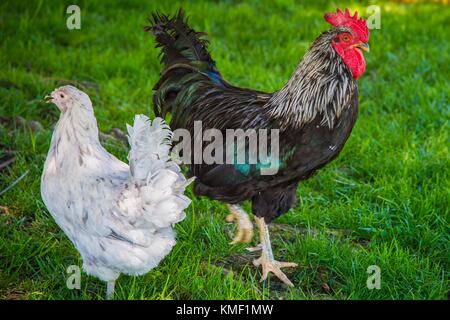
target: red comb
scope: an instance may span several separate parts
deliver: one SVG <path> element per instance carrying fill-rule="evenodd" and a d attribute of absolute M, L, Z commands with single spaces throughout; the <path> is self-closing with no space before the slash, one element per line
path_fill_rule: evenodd
<path fill-rule="evenodd" d="M 353 29 L 353 31 L 357 34 L 361 41 L 367 42 L 369 37 L 369 33 L 366 22 L 363 18 L 358 18 L 358 14 L 357 10 L 353 16 L 350 15 L 349 9 L 346 9 L 344 14 L 339 8 L 336 13 L 326 13 L 324 18 L 327 22 L 336 27 L 343 26 L 349 27 Z"/>

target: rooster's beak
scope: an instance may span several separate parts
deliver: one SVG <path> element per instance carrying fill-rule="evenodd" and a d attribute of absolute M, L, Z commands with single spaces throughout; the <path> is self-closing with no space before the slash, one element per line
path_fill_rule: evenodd
<path fill-rule="evenodd" d="M 361 42 L 355 45 L 355 47 L 356 47 L 362 50 L 362 51 L 369 52 L 370 50 L 368 43 Z"/>

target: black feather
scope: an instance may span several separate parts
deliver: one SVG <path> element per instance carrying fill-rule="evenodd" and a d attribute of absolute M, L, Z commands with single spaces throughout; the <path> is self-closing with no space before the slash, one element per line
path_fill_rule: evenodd
<path fill-rule="evenodd" d="M 282 165 L 276 175 L 262 176 L 256 166 L 248 166 L 248 172 L 244 173 L 234 164 L 202 164 L 190 165 L 191 173 L 197 177 L 194 189 L 196 194 L 231 203 L 236 203 L 246 200 L 252 200 L 255 215 L 265 217 L 266 223 L 287 211 L 295 204 L 295 191 L 299 181 L 307 179 L 337 156 L 342 149 L 355 123 L 358 111 L 358 96 L 356 84 L 349 70 L 331 48 L 331 39 L 339 30 L 333 29 L 319 37 L 311 47 L 318 60 L 313 62 L 323 68 L 322 72 L 325 78 L 334 81 L 333 86 L 337 87 L 345 83 L 346 92 L 329 95 L 335 100 L 325 105 L 325 113 L 318 113 L 311 120 L 300 125 L 292 125 L 293 114 L 288 113 L 275 117 L 272 111 L 276 108 L 284 112 L 283 106 L 272 104 L 273 94 L 232 86 L 222 78 L 207 50 L 207 41 L 201 38 L 205 34 L 196 32 L 188 26 L 181 9 L 176 15 L 170 18 L 159 14 L 153 14 L 152 25 L 146 28 L 155 35 L 157 46 L 161 47 L 162 61 L 166 66 L 155 88 L 153 99 L 156 114 L 164 117 L 170 112 L 172 129 L 184 128 L 190 130 L 193 138 L 194 121 L 202 120 L 203 130 L 213 128 L 221 130 L 225 138 L 225 129 L 280 129 L 280 158 Z M 333 128 L 322 124 L 326 113 L 333 115 Z M 323 100 L 326 89 L 316 97 L 310 97 L 312 103 Z M 346 101 L 341 107 L 342 112 L 337 116 L 335 101 Z M 323 83 L 312 78 L 308 84 L 314 86 L 316 82 Z M 305 89 L 294 87 L 295 93 Z M 342 70 L 338 74 L 333 70 Z M 304 79 L 310 79 L 305 74 Z"/>
<path fill-rule="evenodd" d="M 193 31 L 188 25 L 183 10 L 179 9 L 178 13 L 171 17 L 158 13 L 152 13 L 152 16 L 149 20 L 151 25 L 145 27 L 144 31 L 152 32 L 155 37 L 157 43 L 156 47 L 162 47 L 161 61 L 165 64 L 166 68 L 177 62 L 204 61 L 214 64 L 207 50 L 208 41 L 202 38 L 206 33 Z"/>

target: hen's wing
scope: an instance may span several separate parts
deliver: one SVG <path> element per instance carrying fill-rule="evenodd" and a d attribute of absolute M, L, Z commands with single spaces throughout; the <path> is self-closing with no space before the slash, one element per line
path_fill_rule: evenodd
<path fill-rule="evenodd" d="M 127 126 L 129 142 L 131 147 L 128 157 L 130 166 L 128 172 L 107 170 L 111 173 L 96 178 L 91 191 L 87 191 L 83 204 L 84 208 L 81 220 L 87 229 L 104 237 L 146 246 L 150 244 L 155 233 L 162 229 L 169 227 L 173 224 L 182 220 L 185 216 L 183 211 L 190 203 L 190 199 L 183 194 L 186 187 L 190 182 L 184 177 L 179 168 L 173 161 L 169 160 L 169 154 L 172 132 L 162 119 L 156 118 L 152 123 L 145 115 L 136 115 L 133 126 Z"/>

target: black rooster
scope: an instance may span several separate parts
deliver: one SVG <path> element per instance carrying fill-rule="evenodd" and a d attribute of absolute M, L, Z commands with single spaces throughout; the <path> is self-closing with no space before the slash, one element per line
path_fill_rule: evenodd
<path fill-rule="evenodd" d="M 172 17 L 154 13 L 146 31 L 151 31 L 156 38 L 157 47 L 161 47 L 162 62 L 164 66 L 159 82 L 155 86 L 153 99 L 156 116 L 164 116 L 170 111 L 172 129 L 185 128 L 193 133 L 194 121 L 202 121 L 203 129 L 216 128 L 225 133 L 225 129 L 279 129 L 279 158 L 276 175 L 261 175 L 261 163 L 243 165 L 239 163 L 223 164 L 194 164 L 190 166 L 192 174 L 197 177 L 194 189 L 195 194 L 228 202 L 231 213 L 226 220 L 237 222 L 237 234 L 233 242 L 249 242 L 252 237 L 252 225 L 246 213 L 237 204 L 245 200 L 252 201 L 252 209 L 260 234 L 262 256 L 253 262 L 255 266 L 261 265 L 263 270 L 262 280 L 266 279 L 269 272 L 273 273 L 285 283 L 292 286 L 291 282 L 282 271 L 280 267 L 296 267 L 295 263 L 278 262 L 273 257 L 267 224 L 280 215 L 288 211 L 295 203 L 298 183 L 310 177 L 318 170 L 334 159 L 342 149 L 355 123 L 358 112 L 358 90 L 356 80 L 365 70 L 365 62 L 361 50 L 368 51 L 369 32 L 365 21 L 356 14 L 352 17 L 347 9 L 345 13 L 338 9 L 336 13 L 327 13 L 324 19 L 334 27 L 321 34 L 313 43 L 285 86 L 275 93 L 265 93 L 233 86 L 223 79 L 207 49 L 208 42 L 201 37 L 205 34 L 196 32 L 188 26 L 182 10 Z"/>

